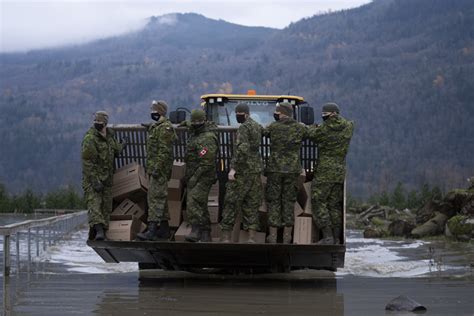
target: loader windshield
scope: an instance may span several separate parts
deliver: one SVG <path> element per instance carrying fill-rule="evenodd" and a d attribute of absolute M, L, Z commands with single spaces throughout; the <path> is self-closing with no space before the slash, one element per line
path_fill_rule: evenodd
<path fill-rule="evenodd" d="M 224 104 L 216 107 L 217 113 L 217 124 L 227 126 L 237 126 L 238 124 L 236 120 L 235 113 L 235 107 L 241 102 L 247 103 L 249 105 L 251 118 L 263 126 L 267 125 L 274 121 L 273 114 L 275 110 L 276 105 L 276 101 L 229 101 Z"/>

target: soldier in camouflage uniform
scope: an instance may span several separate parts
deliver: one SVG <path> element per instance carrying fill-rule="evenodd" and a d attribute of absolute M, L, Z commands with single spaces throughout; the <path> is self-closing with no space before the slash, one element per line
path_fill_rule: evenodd
<path fill-rule="evenodd" d="M 165 101 L 153 101 L 151 107 L 151 118 L 156 122 L 148 127 L 147 152 L 147 172 L 150 177 L 148 193 L 148 228 L 146 232 L 137 234 L 137 237 L 142 240 L 166 240 L 170 238 L 168 203 L 167 204 L 168 188 L 168 184 L 171 174 L 173 162 L 173 145 L 177 137 L 173 127 L 171 123 L 166 116 L 168 107 Z"/>
<path fill-rule="evenodd" d="M 283 243 L 290 243 L 292 238 L 292 231 L 294 223 L 294 206 L 297 196 L 297 178 L 301 172 L 300 151 L 302 144 L 303 138 L 306 137 L 307 127 L 293 119 L 293 109 L 291 104 L 287 103 L 282 103 L 277 106 L 274 116 L 276 121 L 272 123 L 264 130 L 264 134 L 269 137 L 271 141 L 270 148 L 270 156 L 267 165 L 266 172 L 267 176 L 266 197 L 268 212 L 269 230 L 269 234 L 267 238 L 267 243 L 276 243 L 277 235 L 277 229 L 284 226 Z"/>
<path fill-rule="evenodd" d="M 322 117 L 324 121 L 321 126 L 311 126 L 309 129 L 309 138 L 317 144 L 318 148 L 318 161 L 316 167 L 312 184 L 312 206 L 313 218 L 316 224 L 323 234 L 323 239 L 318 243 L 323 244 L 339 244 L 341 240 L 343 199 L 343 189 L 345 177 L 345 169 L 346 157 L 353 132 L 353 122 L 347 120 L 339 115 L 339 107 L 334 103 L 326 103 L 322 109 Z"/>
<path fill-rule="evenodd" d="M 228 176 L 229 180 L 226 186 L 226 194 L 224 204 L 223 218 L 221 222 L 222 235 L 221 242 L 230 242 L 231 231 L 233 228 L 238 212 L 242 211 L 243 228 L 249 232 L 248 243 L 255 243 L 255 234 L 259 227 L 258 209 L 262 203 L 263 190 L 261 182 L 262 164 L 261 156 L 259 151 L 263 130 L 261 126 L 250 117 L 248 104 L 240 103 L 235 108 L 237 122 L 241 124 L 237 132 L 237 139 L 234 148 L 234 155 L 231 162 L 231 169 Z"/>
<path fill-rule="evenodd" d="M 185 159 L 186 165 L 187 197 L 187 213 L 188 221 L 192 226 L 192 230 L 190 234 L 185 236 L 186 240 L 192 242 L 200 241 L 207 242 L 211 242 L 210 233 L 210 218 L 208 208 L 208 197 L 211 187 L 217 181 L 216 172 L 216 157 L 218 149 L 218 138 L 215 129 L 215 125 L 210 122 L 206 122 L 206 116 L 204 111 L 199 109 L 191 111 L 190 137 L 187 144 L 187 150 Z"/>
<path fill-rule="evenodd" d="M 118 155 L 126 145 L 118 143 L 114 137 L 114 132 L 110 129 L 106 127 L 108 122 L 108 114 L 103 111 L 97 111 L 94 117 L 94 126 L 89 129 L 83 138 L 81 155 L 83 172 L 82 183 L 85 198 L 88 210 L 89 225 L 91 229 L 90 237 L 95 234 L 95 240 L 105 240 L 105 231 L 108 227 L 109 221 L 109 216 L 112 210 L 112 195 L 111 191 L 114 171 L 113 166 L 114 157 Z"/>

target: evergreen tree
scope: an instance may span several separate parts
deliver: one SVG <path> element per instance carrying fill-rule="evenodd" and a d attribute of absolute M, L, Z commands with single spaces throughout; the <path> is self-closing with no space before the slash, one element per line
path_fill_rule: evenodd
<path fill-rule="evenodd" d="M 398 209 L 402 209 L 406 207 L 406 202 L 405 191 L 401 182 L 398 182 L 397 185 L 394 190 L 391 197 L 390 205 Z"/>

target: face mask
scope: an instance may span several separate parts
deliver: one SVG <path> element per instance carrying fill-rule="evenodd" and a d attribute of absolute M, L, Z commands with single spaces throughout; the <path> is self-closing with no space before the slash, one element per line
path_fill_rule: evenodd
<path fill-rule="evenodd" d="M 236 118 L 237 122 L 241 124 L 245 122 L 246 121 L 245 114 L 236 114 Z"/>
<path fill-rule="evenodd" d="M 161 115 L 157 113 L 151 113 L 151 119 L 155 121 L 158 121 L 160 119 Z"/>
<path fill-rule="evenodd" d="M 191 126 L 194 131 L 196 131 L 200 129 L 204 126 L 204 123 L 200 123 L 196 124 L 193 123 Z"/>
<path fill-rule="evenodd" d="M 104 123 L 94 123 L 94 126 L 96 130 L 101 131 L 104 127 L 105 126 Z"/>
<path fill-rule="evenodd" d="M 279 121 L 280 119 L 280 115 L 276 113 L 273 114 L 275 121 Z"/>

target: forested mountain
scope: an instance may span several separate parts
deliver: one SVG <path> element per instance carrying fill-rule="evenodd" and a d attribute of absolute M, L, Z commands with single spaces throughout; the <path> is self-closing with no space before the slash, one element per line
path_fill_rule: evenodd
<path fill-rule="evenodd" d="M 43 192 L 67 184 L 79 185 L 81 170 L 79 153 L 81 139 L 91 122 L 93 111 L 104 108 L 111 116 L 111 123 L 137 123 L 148 121 L 149 101 L 160 98 L 168 101 L 173 106 L 198 107 L 200 95 L 214 92 L 243 93 L 252 88 L 261 93 L 302 95 L 319 113 L 322 103 L 333 100 L 341 105 L 342 115 L 355 121 L 356 128 L 348 159 L 349 168 L 348 181 L 351 194 L 361 196 L 391 188 L 399 181 L 413 188 L 428 183 L 447 189 L 457 186 L 464 186 L 465 178 L 474 173 L 474 141 L 474 2 L 470 0 L 377 0 L 359 8 L 316 16 L 299 21 L 282 30 L 242 26 L 206 18 L 196 14 L 177 14 L 151 18 L 144 29 L 134 33 L 101 40 L 79 46 L 0 55 L 0 130 L 2 150 L 0 157 L 0 179 L 12 192 L 30 188 Z"/>

